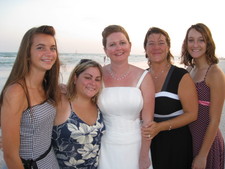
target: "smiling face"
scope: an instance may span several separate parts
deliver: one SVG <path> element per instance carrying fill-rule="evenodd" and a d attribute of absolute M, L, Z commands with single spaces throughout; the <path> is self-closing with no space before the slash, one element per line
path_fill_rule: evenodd
<path fill-rule="evenodd" d="M 31 56 L 30 65 L 30 69 L 32 70 L 36 69 L 37 70 L 44 71 L 44 72 L 51 69 L 56 60 L 57 56 L 56 46 L 55 41 L 53 36 L 45 34 L 37 34 L 35 35 L 34 35 L 32 43 L 30 52 Z"/>
<path fill-rule="evenodd" d="M 110 34 L 107 38 L 106 43 L 106 47 L 104 49 L 106 54 L 111 60 L 112 61 L 117 62 L 123 60 L 127 60 L 131 50 L 131 45 L 126 37 L 123 33 L 119 32 L 117 32 Z"/>
<path fill-rule="evenodd" d="M 165 36 L 161 34 L 157 33 L 153 33 L 149 35 L 147 39 L 146 50 L 146 55 L 147 53 L 149 60 L 152 62 L 150 63 L 162 62 L 167 61 L 167 57 L 169 50 L 169 48 L 167 44 Z"/>
<path fill-rule="evenodd" d="M 205 40 L 201 33 L 194 29 L 191 29 L 188 34 L 187 46 L 189 54 L 195 59 L 202 57 L 204 57 L 206 52 L 206 45 Z"/>
<path fill-rule="evenodd" d="M 101 88 L 102 81 L 101 74 L 98 68 L 96 67 L 90 67 L 83 71 L 77 78 L 75 75 L 74 80 L 74 82 L 76 86 L 76 95 L 79 97 L 88 97 L 89 99 L 92 98 L 98 94 Z"/>

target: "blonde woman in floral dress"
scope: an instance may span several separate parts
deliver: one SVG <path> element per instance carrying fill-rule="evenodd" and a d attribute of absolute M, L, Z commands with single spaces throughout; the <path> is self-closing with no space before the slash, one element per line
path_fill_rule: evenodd
<path fill-rule="evenodd" d="M 60 168 L 63 169 L 73 168 L 74 169 L 78 168 L 89 169 L 96 169 L 98 165 L 99 152 L 100 148 L 101 138 L 104 132 L 105 128 L 103 121 L 102 115 L 96 104 L 97 97 L 100 91 L 102 82 L 102 76 L 101 65 L 94 61 L 87 59 L 82 59 L 74 69 L 71 74 L 67 86 L 67 95 L 62 94 L 61 98 L 61 102 L 57 108 L 57 113 L 53 129 L 52 142 Z"/>

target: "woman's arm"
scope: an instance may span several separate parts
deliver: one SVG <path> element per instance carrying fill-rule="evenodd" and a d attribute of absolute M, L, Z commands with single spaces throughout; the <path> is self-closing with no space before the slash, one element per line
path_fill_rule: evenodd
<path fill-rule="evenodd" d="M 61 98 L 58 104 L 57 103 L 56 112 L 56 116 L 54 121 L 54 125 L 56 125 L 56 126 L 61 124 L 63 123 L 69 118 L 71 111 L 69 102 L 65 94 L 61 93 Z"/>
<path fill-rule="evenodd" d="M 181 115 L 173 119 L 169 120 L 169 128 L 178 128 L 186 125 L 196 120 L 198 116 L 198 100 L 197 91 L 194 83 L 192 79 L 188 73 L 182 77 L 182 78 L 179 85 L 178 91 L 178 95 L 181 102 L 184 113 Z M 165 129 L 168 129 L 168 125 L 167 128 Z"/>
<path fill-rule="evenodd" d="M 4 153 L 4 159 L 7 165 L 8 169 L 22 169 L 24 168 L 21 160 L 19 155 L 20 143 L 20 124 L 22 113 L 25 109 L 26 109 L 27 105 L 26 97 L 24 91 L 20 85 L 18 84 L 13 84 L 7 88 L 5 94 L 4 93 L 3 103 L 1 109 L 1 117 L 2 133 L 2 137 Z"/>
<path fill-rule="evenodd" d="M 210 119 L 208 127 L 206 131 L 204 139 L 199 152 L 197 156 L 195 158 L 193 164 L 194 167 L 200 167 L 204 168 L 206 166 L 206 162 L 208 154 L 215 138 L 216 134 L 218 130 L 222 112 L 225 96 L 225 79 L 224 74 L 215 64 L 210 70 L 207 75 L 206 80 L 206 82 L 210 89 L 210 102 L 209 117 Z"/>
<path fill-rule="evenodd" d="M 143 108 L 141 114 L 142 119 L 143 123 L 142 125 L 143 127 L 148 126 L 153 119 L 154 110 L 155 100 L 155 93 L 154 84 L 152 80 L 151 75 L 148 73 L 147 73 L 141 86 L 141 89 L 143 97 L 144 103 Z M 149 167 L 150 165 L 150 156 L 149 158 L 150 145 L 151 141 L 149 140 L 144 139 L 143 135 L 142 137 L 141 144 L 141 148 L 139 161 L 140 169 L 145 169 Z"/>

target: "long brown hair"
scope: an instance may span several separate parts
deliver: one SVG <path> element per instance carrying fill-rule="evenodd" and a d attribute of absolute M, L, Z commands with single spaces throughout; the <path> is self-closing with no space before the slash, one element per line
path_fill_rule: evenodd
<path fill-rule="evenodd" d="M 191 29 L 194 29 L 202 35 L 205 41 L 206 45 L 206 53 L 205 53 L 208 64 L 217 64 L 219 60 L 218 59 L 215 54 L 215 51 L 216 47 L 210 30 L 207 26 L 202 23 L 196 23 L 198 24 L 193 25 L 187 30 L 185 38 L 183 42 L 181 56 L 181 63 L 187 66 L 194 66 L 194 62 L 192 56 L 189 54 L 188 49 L 188 35 Z"/>
<path fill-rule="evenodd" d="M 15 60 L 14 64 L 7 80 L 1 92 L 0 99 L 0 109 L 2 104 L 3 100 L 4 93 L 7 87 L 15 83 L 22 81 L 23 84 L 24 82 L 25 76 L 29 73 L 30 69 L 30 67 L 31 47 L 33 43 L 33 39 L 34 35 L 40 34 L 44 34 L 51 35 L 54 39 L 56 44 L 55 34 L 55 30 L 52 26 L 45 25 L 38 27 L 36 27 L 32 28 L 25 33 L 21 42 L 20 47 Z M 59 81 L 60 65 L 60 63 L 58 55 L 57 44 L 56 46 L 56 51 L 57 55 L 56 60 L 54 64 L 50 70 L 46 71 L 43 82 L 43 87 L 45 91 L 46 95 L 46 97 L 52 104 L 56 105 L 59 97 L 59 89 L 58 85 Z M 26 85 L 24 85 L 25 89 L 26 90 L 27 90 Z"/>

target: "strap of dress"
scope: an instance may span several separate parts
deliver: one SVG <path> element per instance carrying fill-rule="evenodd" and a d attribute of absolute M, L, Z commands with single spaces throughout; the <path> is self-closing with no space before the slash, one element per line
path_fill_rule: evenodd
<path fill-rule="evenodd" d="M 29 93 L 27 87 L 25 79 L 23 80 L 24 84 L 23 84 L 19 82 L 17 82 L 20 86 L 21 84 L 21 86 L 23 89 L 25 93 L 27 100 L 28 104 L 28 108 L 26 109 L 30 109 L 30 113 L 32 122 L 33 122 L 33 111 L 30 101 Z"/>
<path fill-rule="evenodd" d="M 69 101 L 71 112 L 73 112 L 72 105 L 70 101 Z"/>
<path fill-rule="evenodd" d="M 171 65 L 170 69 L 167 75 L 164 83 L 162 89 L 162 91 L 165 91 L 170 80 L 171 74 L 172 76 L 173 71 L 175 68 L 175 66 Z"/>
<path fill-rule="evenodd" d="M 105 85 L 103 79 L 102 82 L 102 88 L 105 88 Z"/>
<path fill-rule="evenodd" d="M 23 89 L 25 93 L 27 100 L 28 104 L 28 108 L 30 108 L 31 107 L 29 95 L 26 84 L 25 79 L 24 82 L 24 86 L 22 83 L 18 82 L 17 82 Z"/>
<path fill-rule="evenodd" d="M 146 69 L 141 76 L 138 82 L 136 87 L 139 88 L 145 76 L 148 72 Z"/>
<path fill-rule="evenodd" d="M 205 81 L 207 75 L 210 68 L 211 68 L 212 64 L 210 64 L 207 70 L 205 75 L 204 80 Z"/>

